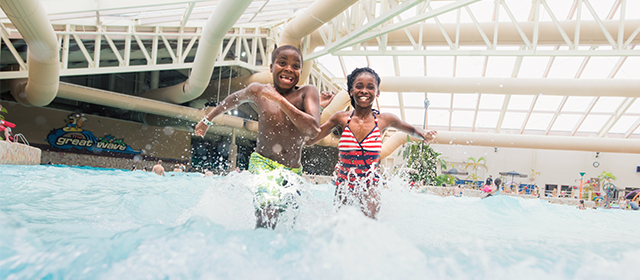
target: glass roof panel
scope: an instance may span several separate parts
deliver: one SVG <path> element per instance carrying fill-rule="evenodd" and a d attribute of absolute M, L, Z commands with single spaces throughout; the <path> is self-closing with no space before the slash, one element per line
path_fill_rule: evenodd
<path fill-rule="evenodd" d="M 428 122 L 429 126 L 448 126 L 449 124 L 449 110 L 430 109 L 428 111 L 427 109 L 428 118 Z"/>
<path fill-rule="evenodd" d="M 475 109 L 476 107 L 477 100 L 478 96 L 478 94 L 454 94 L 453 97 L 453 107 L 454 109 L 459 108 L 471 108 Z"/>
<path fill-rule="evenodd" d="M 604 79 L 608 78 L 609 73 L 614 67 L 618 60 L 618 58 L 610 57 L 591 57 L 580 78 L 583 79 Z"/>
<path fill-rule="evenodd" d="M 541 95 L 542 96 L 538 96 L 538 99 L 533 109 L 535 111 L 556 111 L 558 108 L 561 102 L 564 97 L 563 96 L 559 96 Z"/>
<path fill-rule="evenodd" d="M 424 58 L 420 57 L 400 56 L 398 58 L 400 74 L 402 76 L 425 76 L 424 62 Z"/>
<path fill-rule="evenodd" d="M 489 57 L 487 65 L 487 70 L 485 76 L 487 77 L 510 78 L 512 74 L 514 65 L 517 57 L 510 57 L 504 56 L 506 57 Z"/>
<path fill-rule="evenodd" d="M 501 129 L 520 129 L 524 120 L 526 116 L 526 113 L 516 112 L 506 112 L 503 121 Z"/>
<path fill-rule="evenodd" d="M 479 108 L 482 110 L 483 109 L 502 109 L 505 97 L 505 95 L 499 94 L 482 94 L 481 96 Z"/>
<path fill-rule="evenodd" d="M 600 97 L 597 102 L 594 106 L 591 112 L 598 113 L 611 113 L 615 112 L 623 101 L 625 100 L 625 97 Z"/>
<path fill-rule="evenodd" d="M 569 96 L 566 103 L 562 110 L 564 112 L 585 112 L 587 108 L 591 102 L 594 98 L 595 97 L 585 96 Z"/>
<path fill-rule="evenodd" d="M 640 57 L 628 57 L 614 78 L 625 79 L 640 79 Z M 637 47 L 634 50 L 640 49 Z"/>
<path fill-rule="evenodd" d="M 430 102 L 430 107 L 428 108 L 450 108 L 451 104 L 451 98 L 452 94 L 448 93 L 428 93 L 427 95 Z"/>
<path fill-rule="evenodd" d="M 394 69 L 394 63 L 392 57 L 384 56 L 372 56 L 368 57 L 370 67 L 374 69 L 379 76 L 397 76 Z M 355 67 L 362 67 L 367 65 L 365 58 L 365 63 Z M 353 69 L 347 68 L 348 71 L 351 71 L 356 68 L 354 67 Z"/>
<path fill-rule="evenodd" d="M 326 55 L 328 56 L 323 56 L 317 59 L 318 63 L 328 70 L 332 76 L 339 77 L 344 76 L 343 74 L 343 70 L 341 69 L 338 57 L 330 55 Z"/>
<path fill-rule="evenodd" d="M 398 93 L 396 92 L 381 92 L 380 97 L 379 95 L 378 101 L 381 107 L 383 106 L 386 108 L 393 107 L 397 107 L 399 106 Z"/>
<path fill-rule="evenodd" d="M 456 68 L 456 77 L 482 77 L 482 69 L 484 62 L 484 57 L 471 56 L 469 57 L 457 57 Z"/>
<path fill-rule="evenodd" d="M 405 107 L 419 107 L 423 108 L 424 104 L 425 96 L 425 94 L 420 92 L 403 92 L 402 94 Z"/>
<path fill-rule="evenodd" d="M 522 59 L 522 63 L 518 73 L 517 77 L 522 78 L 542 78 L 550 58 L 548 57 L 525 57 Z"/>
<path fill-rule="evenodd" d="M 424 124 L 424 115 L 425 111 L 423 108 L 422 110 L 416 109 L 405 109 L 405 116 L 406 122 L 412 125 L 422 127 Z"/>
<path fill-rule="evenodd" d="M 473 120 L 474 112 L 470 111 L 454 111 L 452 114 L 451 118 L 451 123 L 452 127 L 471 127 Z"/>
<path fill-rule="evenodd" d="M 534 97 L 533 95 L 512 95 L 510 99 L 510 101 L 508 105 L 508 110 L 529 110 L 530 107 Z"/>
<path fill-rule="evenodd" d="M 552 67 L 549 73 L 549 77 L 558 78 L 564 78 L 569 79 L 575 77 L 578 70 L 584 59 L 583 57 L 556 57 Z"/>
<path fill-rule="evenodd" d="M 477 115 L 476 126 L 476 127 L 481 128 L 495 128 L 497 124 L 499 116 L 500 116 L 500 112 L 487 112 L 479 111 Z"/>
<path fill-rule="evenodd" d="M 626 133 L 629 128 L 638 120 L 638 117 L 628 116 L 622 116 L 610 130 L 609 133 Z"/>
<path fill-rule="evenodd" d="M 351 73 L 354 69 L 366 66 L 367 64 L 366 58 L 363 56 L 343 56 L 343 59 L 347 73 L 347 75 Z M 376 69 L 377 73 L 378 69 Z"/>
<path fill-rule="evenodd" d="M 555 121 L 551 129 L 551 131 L 572 131 L 581 117 L 581 115 L 577 114 L 560 114 L 556 120 Z"/>
<path fill-rule="evenodd" d="M 588 115 L 578 130 L 578 132 L 598 132 L 604 125 L 608 120 L 611 116 L 597 115 Z"/>
<path fill-rule="evenodd" d="M 432 56 L 427 58 L 427 75 L 431 77 L 453 77 L 453 57 L 445 56 Z"/>
<path fill-rule="evenodd" d="M 640 99 L 637 99 L 636 97 L 636 99 L 630 107 L 628 108 L 627 113 L 638 114 L 640 114 Z"/>
<path fill-rule="evenodd" d="M 531 130 L 546 130 L 554 114 L 550 113 L 532 113 L 530 116 L 528 121 L 526 125 L 526 129 Z"/>

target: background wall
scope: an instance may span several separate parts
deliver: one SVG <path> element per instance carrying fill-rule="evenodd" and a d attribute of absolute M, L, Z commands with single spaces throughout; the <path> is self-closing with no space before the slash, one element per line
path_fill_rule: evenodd
<path fill-rule="evenodd" d="M 457 169 L 464 169 L 465 164 L 469 162 L 468 157 L 480 158 L 484 156 L 488 170 L 480 169 L 477 174 L 484 179 L 490 175 L 494 178 L 500 177 L 499 172 L 516 170 L 515 171 L 529 175 L 529 178 L 515 178 L 516 182 L 531 184 L 531 169 L 542 173 L 535 178 L 535 183 L 542 188 L 546 184 L 569 185 L 579 185 L 580 172 L 586 172 L 584 177 L 585 181 L 592 177 L 597 177 L 603 171 L 612 172 L 618 179 L 613 183 L 619 187 L 640 187 L 640 173 L 635 172 L 640 163 L 640 154 L 608 153 L 600 153 L 596 159 L 596 152 L 525 149 L 513 148 L 499 148 L 490 147 L 468 146 L 433 144 L 433 148 L 441 153 L 446 161 L 454 164 Z M 398 149 L 382 162 L 387 167 L 403 164 L 404 162 L 401 156 L 397 157 Z M 598 161 L 600 165 L 596 169 L 593 165 L 594 161 Z M 458 176 L 462 178 L 467 176 Z"/>
<path fill-rule="evenodd" d="M 162 159 L 172 159 L 180 161 L 190 161 L 191 155 L 191 137 L 188 132 L 177 130 L 170 127 L 164 127 L 150 126 L 134 122 L 113 119 L 95 115 L 84 115 L 87 119 L 82 129 L 93 132 L 96 137 L 111 135 L 117 139 L 121 139 L 135 150 L 142 150 L 142 155 Z M 27 107 L 11 102 L 0 102 L 9 112 L 4 114 L 6 120 L 16 123 L 14 134 L 23 133 L 31 144 L 45 150 L 51 145 L 45 140 L 51 130 L 66 127 L 68 116 L 73 112 L 55 109 L 36 107 Z M 80 152 L 73 148 L 64 152 Z M 93 153 L 97 156 L 109 156 L 101 153 Z"/>

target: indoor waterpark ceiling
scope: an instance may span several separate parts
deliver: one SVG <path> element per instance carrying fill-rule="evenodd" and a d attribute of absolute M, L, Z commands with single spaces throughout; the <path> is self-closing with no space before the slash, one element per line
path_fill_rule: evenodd
<path fill-rule="evenodd" d="M 381 93 L 378 106 L 382 111 L 394 113 L 412 125 L 445 131 L 454 131 L 640 139 L 640 34 L 640 1 L 632 0 L 464 0 L 452 1 L 344 0 L 347 8 L 329 20 L 320 22 L 321 27 L 311 33 L 304 34 L 302 41 L 306 61 L 316 61 L 315 73 L 319 72 L 337 87 L 344 87 L 347 74 L 356 67 L 370 66 L 382 76 Z M 181 0 L 40 0 L 53 26 L 73 26 L 74 32 L 83 29 L 101 31 L 132 27 L 154 30 L 200 30 L 222 1 Z M 251 2 L 233 26 L 245 30 L 269 30 L 265 41 L 275 43 L 284 27 L 299 14 L 314 14 L 310 10 L 315 0 L 258 0 Z M 9 19 L 2 13 L 3 43 L 7 42 L 11 27 Z M 75 51 L 78 56 L 88 56 L 87 51 L 80 48 Z M 253 71 L 264 71 L 266 67 L 254 64 Z M 56 29 L 60 38 L 68 33 Z M 171 69 L 171 64 L 161 69 Z"/>

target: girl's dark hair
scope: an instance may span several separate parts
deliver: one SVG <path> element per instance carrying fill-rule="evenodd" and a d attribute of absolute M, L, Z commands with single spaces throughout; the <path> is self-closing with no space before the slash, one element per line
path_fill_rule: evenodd
<path fill-rule="evenodd" d="M 354 84 L 355 79 L 361 74 L 364 73 L 368 73 L 372 75 L 376 80 L 377 84 L 378 89 L 379 88 L 381 80 L 378 74 L 372 69 L 368 67 L 364 67 L 362 68 L 357 68 L 351 72 L 352 73 L 347 76 L 347 92 L 349 93 L 350 97 L 351 106 L 355 108 L 355 101 L 354 97 L 350 94 Z"/>

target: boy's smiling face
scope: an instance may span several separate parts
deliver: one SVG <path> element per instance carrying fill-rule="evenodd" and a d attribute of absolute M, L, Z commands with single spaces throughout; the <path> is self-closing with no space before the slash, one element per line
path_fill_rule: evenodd
<path fill-rule="evenodd" d="M 287 90 L 293 89 L 298 83 L 301 72 L 301 67 L 302 63 L 300 55 L 295 50 L 289 49 L 282 49 L 275 57 L 274 61 L 271 65 L 271 71 L 273 75 L 273 79 L 276 90 L 280 89 Z"/>

